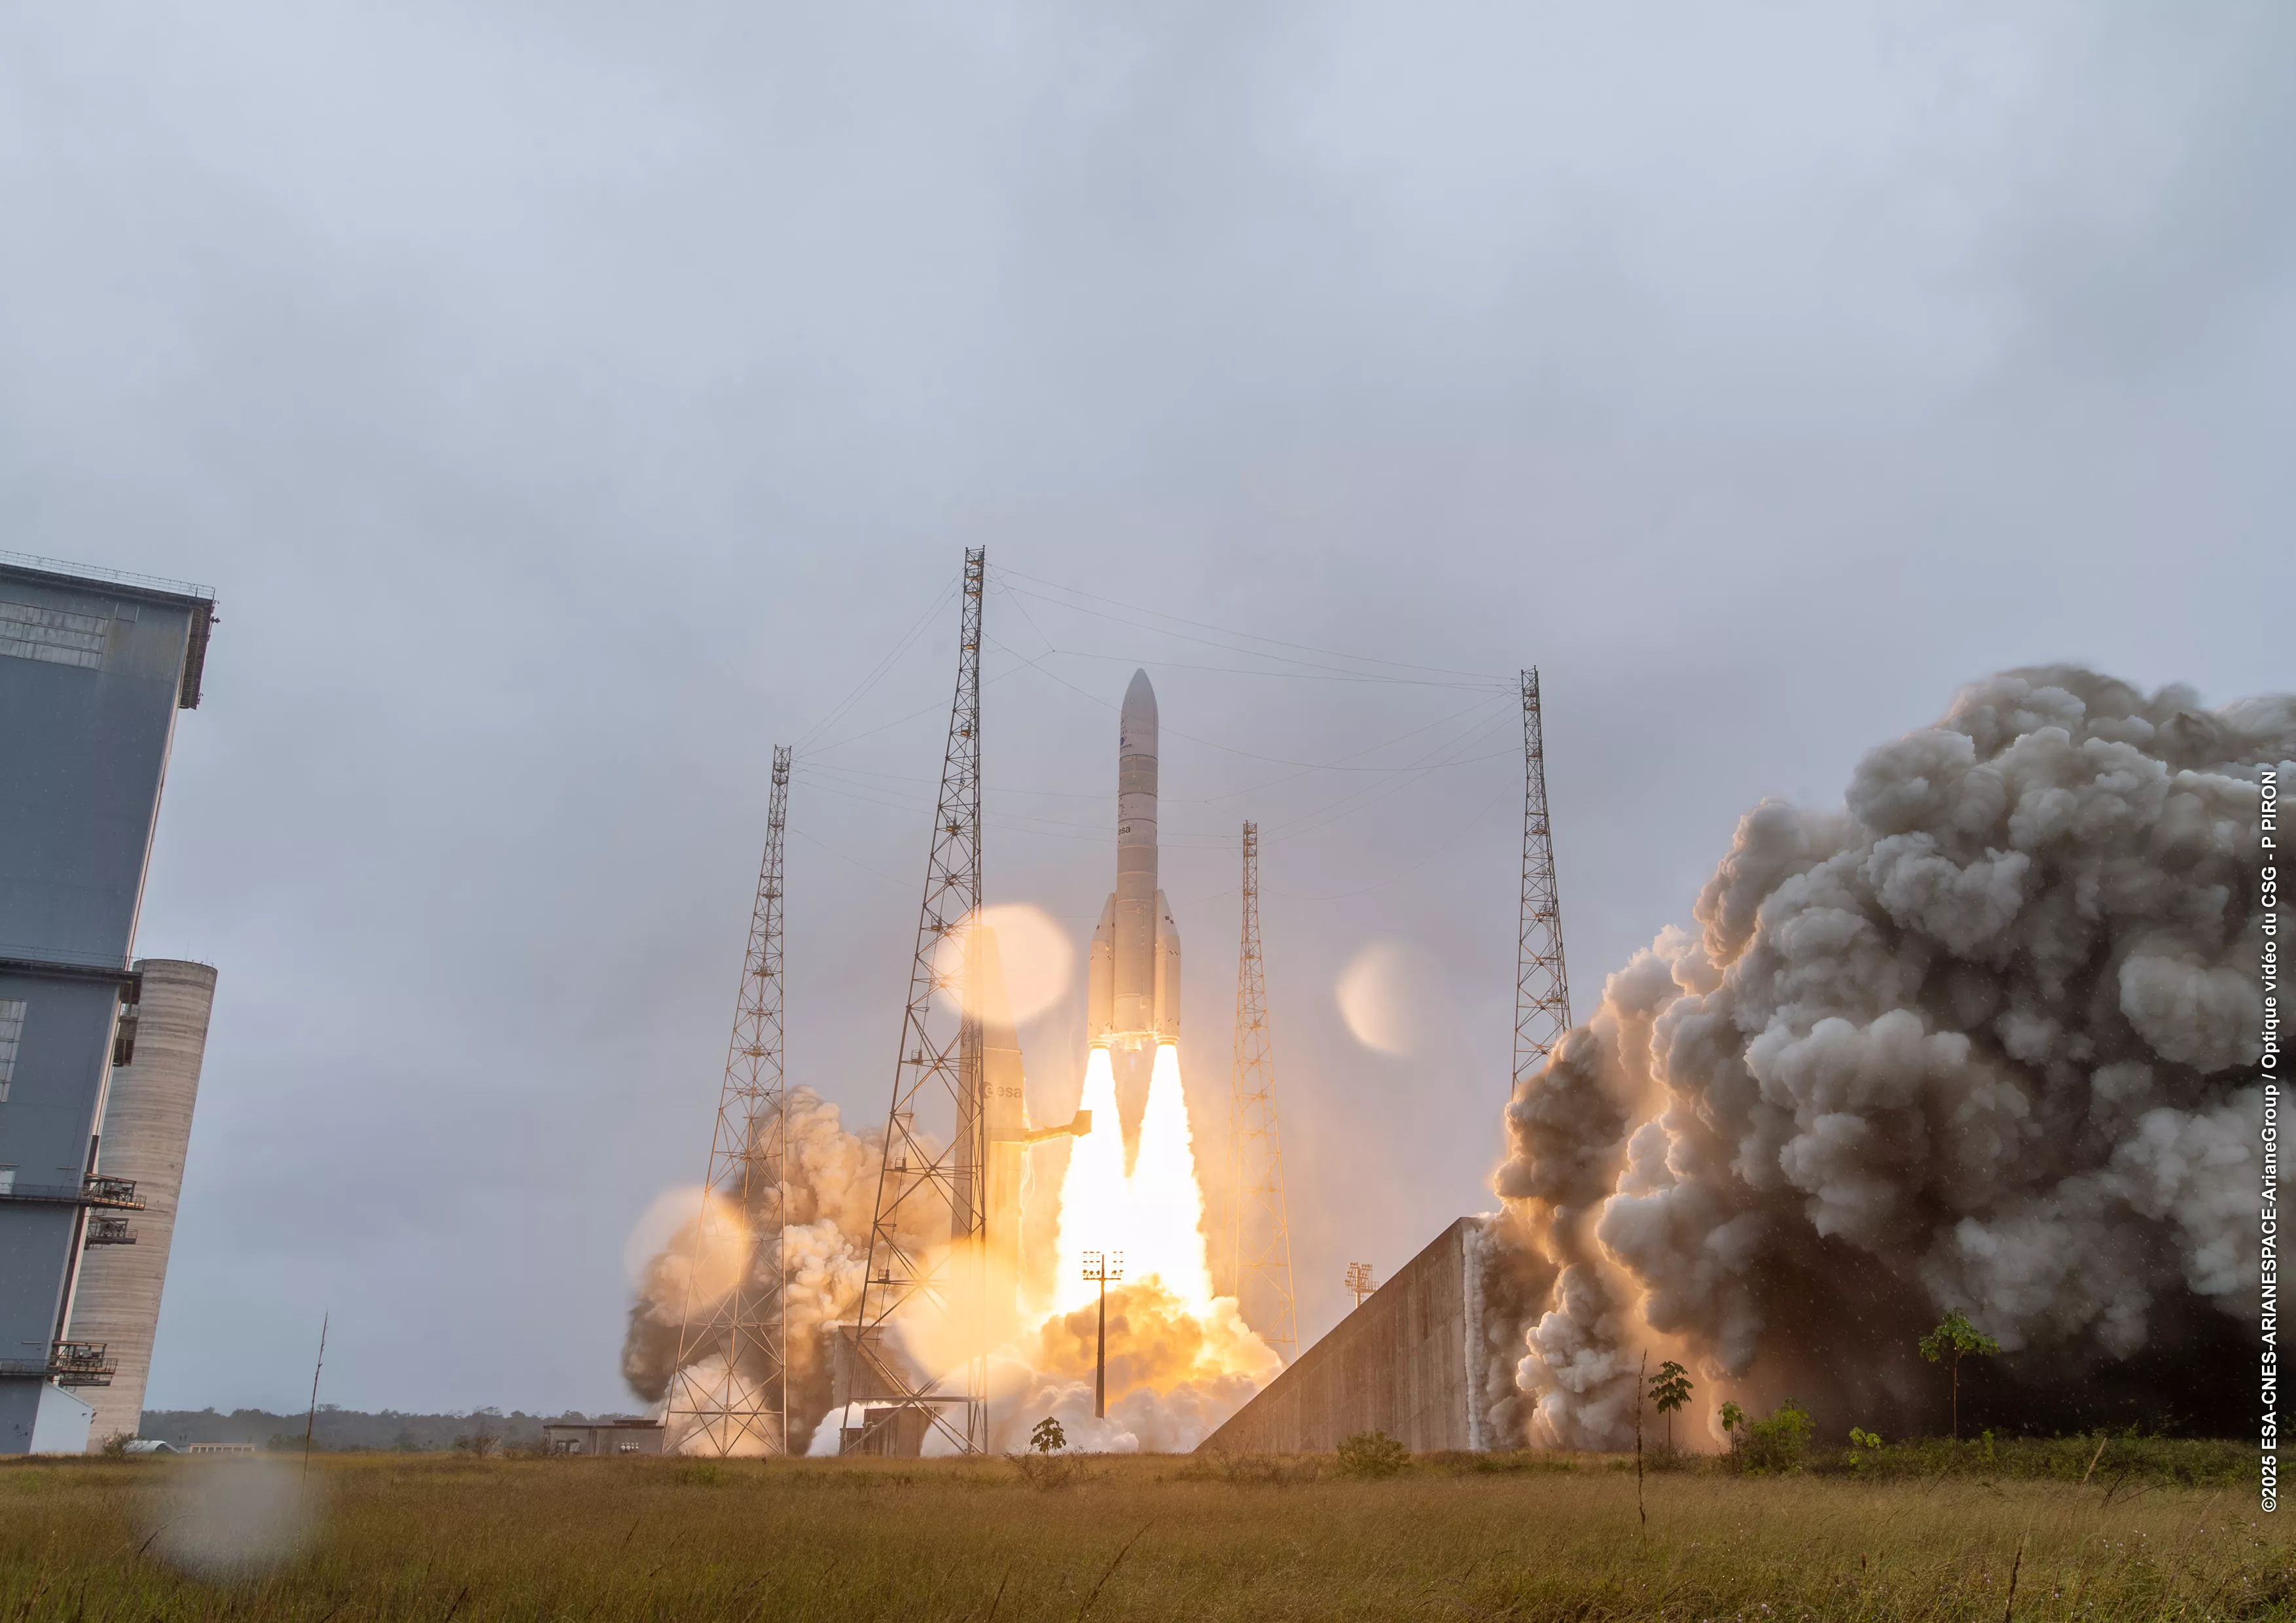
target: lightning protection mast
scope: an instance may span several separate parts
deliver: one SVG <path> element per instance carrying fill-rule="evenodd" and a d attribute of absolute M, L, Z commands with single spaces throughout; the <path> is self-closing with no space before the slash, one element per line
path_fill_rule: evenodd
<path fill-rule="evenodd" d="M 1517 1088 L 1545 1063 L 1553 1048 L 1571 1024 L 1543 756 L 1543 733 L 1538 675 L 1535 667 L 1521 673 L 1526 780 L 1519 939 L 1518 988 L 1513 1081 Z"/>
<path fill-rule="evenodd" d="M 1297 1351 L 1296 1319 L 1276 1107 L 1272 1094 L 1273 1062 L 1267 1020 L 1259 906 L 1259 858 L 1257 825 L 1242 824 L 1242 917 L 1232 1080 L 1232 1101 L 1227 1171 L 1233 1214 L 1229 1247 L 1229 1282 L 1243 1317 L 1289 1365 Z"/>
<path fill-rule="evenodd" d="M 779 746 L 774 751 L 767 837 L 691 1267 L 676 1363 L 666 1411 L 669 1437 L 687 1452 L 722 1455 L 787 1452 L 784 1211 L 786 1156 L 783 957 L 783 848 L 791 750 Z M 733 1289 L 718 1301 L 696 1301 L 692 1281 L 729 1257 L 739 1270 Z"/>
<path fill-rule="evenodd" d="M 979 682 L 985 551 L 966 550 L 958 670 L 913 963 L 911 986 L 891 1094 L 868 1258 L 849 1347 L 838 1355 L 852 1372 L 847 1399 L 864 1403 L 863 1424 L 844 1428 L 842 1452 L 917 1454 L 930 1428 L 966 1453 L 984 1453 L 988 1446 L 985 1333 L 979 1318 L 985 1307 L 987 1216 L 983 1183 L 988 1165 L 979 1009 L 969 993 L 982 890 Z M 920 1356 L 946 1367 L 922 1368 Z"/>

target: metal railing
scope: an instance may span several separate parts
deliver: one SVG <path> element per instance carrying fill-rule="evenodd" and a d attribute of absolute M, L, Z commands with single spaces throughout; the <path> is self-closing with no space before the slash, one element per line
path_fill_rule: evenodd
<path fill-rule="evenodd" d="M 160 591 L 172 594 L 212 602 L 216 594 L 212 588 L 193 583 L 35 555 L 0 550 L 0 563 L 45 573 Z"/>
<path fill-rule="evenodd" d="M 0 1200 L 139 1211 L 145 1209 L 145 1203 L 137 1194 L 135 1180 L 91 1174 L 77 1184 L 29 1184 L 15 1182 L 0 1187 Z"/>
<path fill-rule="evenodd" d="M 117 1364 L 109 1357 L 107 1343 L 61 1341 L 53 1344 L 45 1359 L 0 1359 L 0 1376 L 30 1377 L 54 1380 L 58 1385 L 67 1387 L 108 1387 L 117 1372 Z"/>
<path fill-rule="evenodd" d="M 27 943 L 0 942 L 0 961 L 14 971 L 32 974 L 86 972 L 126 975 L 133 972 L 129 956 L 87 953 Z"/>

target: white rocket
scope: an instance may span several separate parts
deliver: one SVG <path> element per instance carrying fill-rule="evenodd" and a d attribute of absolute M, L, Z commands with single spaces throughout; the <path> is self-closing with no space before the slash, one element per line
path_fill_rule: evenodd
<path fill-rule="evenodd" d="M 1092 1045 L 1136 1050 L 1178 1039 L 1180 947 L 1177 929 L 1164 893 L 1158 888 L 1158 709 L 1146 671 L 1138 670 L 1128 687 L 1120 713 L 1119 735 L 1117 886 L 1108 899 L 1093 939 L 1089 965 L 1087 1035 Z"/>

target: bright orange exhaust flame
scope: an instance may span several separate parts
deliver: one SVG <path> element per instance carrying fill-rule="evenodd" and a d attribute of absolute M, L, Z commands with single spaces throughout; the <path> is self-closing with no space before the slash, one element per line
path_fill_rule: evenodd
<path fill-rule="evenodd" d="M 1198 1180 L 1176 1045 L 1164 1042 L 1156 1050 L 1135 1165 L 1127 1176 L 1111 1056 L 1104 1047 L 1090 1051 L 1081 1107 L 1093 1112 L 1094 1130 L 1075 1143 L 1062 1193 L 1054 1310 L 1066 1313 L 1094 1300 L 1098 1288 L 1082 1279 L 1085 1251 L 1121 1252 L 1125 1283 L 1156 1281 L 1182 1312 L 1201 1318 L 1210 1316 L 1215 1299 L 1207 1262 L 1202 1193 Z"/>
<path fill-rule="evenodd" d="M 1091 1047 L 1079 1108 L 1091 1113 L 1093 1130 L 1074 1141 L 1061 1193 L 1054 1304 L 1055 1310 L 1069 1310 L 1095 1297 L 1097 1287 L 1082 1280 L 1084 1251 L 1125 1250 L 1134 1228 L 1111 1054 L 1105 1047 Z"/>
<path fill-rule="evenodd" d="M 949 1268 L 947 1315 L 920 1315 L 903 1324 L 902 1346 L 919 1368 L 951 1374 L 979 1348 L 1004 1361 L 996 1423 L 1012 1432 L 997 1446 L 1020 1447 L 1037 1417 L 1063 1414 L 1079 1447 L 1130 1446 L 1119 1439 L 1146 1439 L 1152 1447 L 1189 1447 L 1280 1372 L 1283 1363 L 1241 1316 L 1234 1297 L 1215 1297 L 1207 1264 L 1203 1196 L 1198 1182 L 1176 1046 L 1164 1043 L 1155 1052 L 1135 1164 L 1128 1176 L 1111 1057 L 1103 1047 L 1091 1050 L 1079 1107 L 1093 1113 L 1093 1129 L 1070 1142 L 1070 1159 L 1062 1186 L 1052 1299 L 996 1331 L 983 1305 L 964 1296 L 963 1268 Z M 1083 1278 L 1086 1252 L 1121 1254 L 1122 1275 L 1107 1292 L 1107 1419 L 1093 1418 L 1091 1391 L 1099 1326 L 1097 1284 Z"/>
<path fill-rule="evenodd" d="M 1131 1234 L 1123 1245 L 1128 1276 L 1142 1279 L 1155 1278 L 1186 1308 L 1199 1314 L 1208 1311 L 1213 1299 L 1203 1231 L 1204 1207 L 1196 1169 L 1176 1044 L 1157 1045 L 1134 1170 L 1129 1182 Z"/>

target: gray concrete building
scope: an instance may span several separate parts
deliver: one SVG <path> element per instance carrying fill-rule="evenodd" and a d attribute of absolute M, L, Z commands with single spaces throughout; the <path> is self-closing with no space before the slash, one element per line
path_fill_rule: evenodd
<path fill-rule="evenodd" d="M 78 1395 L 106 1386 L 117 1370 L 107 1345 L 75 1337 L 70 1327 L 86 1248 L 119 1242 L 145 1207 L 130 1179 L 107 1172 L 101 1132 L 113 1062 L 130 1059 L 142 981 L 133 963 L 135 936 L 176 717 L 198 704 L 215 604 L 204 588 L 0 553 L 0 1453 L 84 1449 L 94 1408 Z"/>
<path fill-rule="evenodd" d="M 546 1422 L 544 1430 L 546 1448 L 554 1455 L 615 1457 L 661 1455 L 664 1451 L 664 1422 L 627 1417 L 616 1417 L 587 1422 Z"/>
<path fill-rule="evenodd" d="M 1485 1348 L 1480 1219 L 1464 1217 L 1451 1225 L 1199 1446 L 1198 1452 L 1234 1454 L 1328 1452 L 1356 1434 L 1382 1430 L 1414 1452 L 1488 1449 L 1479 1393 Z"/>

